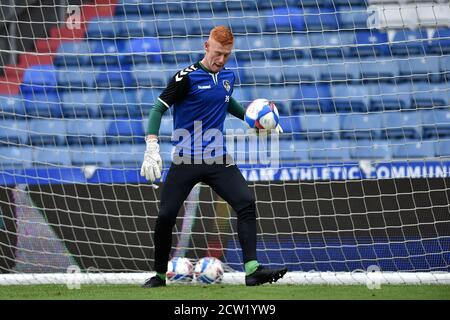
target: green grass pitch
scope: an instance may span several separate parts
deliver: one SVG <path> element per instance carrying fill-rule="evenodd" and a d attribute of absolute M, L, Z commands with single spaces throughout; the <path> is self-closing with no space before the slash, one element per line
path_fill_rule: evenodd
<path fill-rule="evenodd" d="M 191 300 L 316 300 L 399 300 L 417 299 L 422 300 L 450 300 L 450 285 L 381 285 L 381 289 L 369 289 L 364 286 L 350 285 L 346 286 L 308 285 L 265 285 L 257 287 L 247 287 L 239 285 L 223 285 L 217 284 L 208 286 L 192 285 L 170 285 L 164 288 L 146 289 L 142 288 L 138 285 L 81 285 L 80 289 L 70 289 L 64 285 L 24 285 L 0 286 L 0 300 L 10 299 L 19 300 L 29 299 L 36 300 L 144 300 L 183 300 L 187 297 Z"/>

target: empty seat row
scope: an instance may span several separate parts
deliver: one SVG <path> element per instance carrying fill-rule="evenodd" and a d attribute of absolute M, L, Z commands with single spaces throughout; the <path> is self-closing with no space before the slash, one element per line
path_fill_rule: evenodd
<path fill-rule="evenodd" d="M 119 118 L 123 117 L 130 118 L 141 118 L 146 116 L 161 92 L 161 89 L 151 89 L 131 90 L 117 89 L 115 90 L 102 90 L 72 91 L 61 93 L 26 93 L 22 95 L 10 96 L 0 96 L 0 110 L 3 118 L 10 118 L 14 119 L 19 117 L 46 118 Z"/>
<path fill-rule="evenodd" d="M 287 161 L 297 162 L 306 161 L 321 161 L 332 162 L 358 160 L 382 160 L 405 159 L 428 159 L 438 157 L 450 157 L 450 140 L 436 141 L 425 140 L 421 141 L 413 140 L 403 140 L 397 143 L 384 140 L 359 140 L 355 142 L 343 140 L 338 141 L 334 140 L 326 141 L 303 141 L 297 140 L 295 141 L 280 141 L 280 161 Z"/>
<path fill-rule="evenodd" d="M 426 82 L 391 84 L 382 83 L 360 84 L 336 83 L 331 84 L 325 83 L 308 83 L 300 85 L 261 85 L 257 86 L 244 84 L 235 86 L 232 96 L 245 107 L 253 100 L 259 98 L 266 98 L 274 101 L 282 115 L 297 115 L 309 113 L 377 112 L 391 110 L 405 110 L 447 108 L 450 104 L 450 87 L 446 82 L 438 83 L 430 83 Z M 70 118 L 118 118 L 122 117 L 133 118 L 145 117 L 162 91 L 162 88 L 135 89 L 132 87 L 119 89 L 80 90 L 56 92 L 27 92 L 20 95 L 10 96 L 0 96 L 0 108 L 3 118 L 31 117 Z M 141 87 L 153 87 L 150 83 Z"/>
<path fill-rule="evenodd" d="M 450 136 L 450 111 L 446 110 L 436 110 L 432 111 L 420 111 L 390 112 L 371 114 L 351 114 L 338 116 L 327 114 L 312 114 L 301 116 L 289 116 L 280 118 L 280 124 L 285 132 L 279 137 L 283 140 L 337 140 L 342 139 L 346 140 L 383 139 L 391 140 L 412 139 L 440 139 Z M 234 119 L 230 119 L 225 129 L 243 130 L 245 126 L 238 120 Z"/>
<path fill-rule="evenodd" d="M 353 140 L 358 139 L 436 139 L 450 136 L 450 110 L 433 110 L 432 111 L 408 112 L 390 112 L 371 114 L 349 114 L 340 116 L 323 114 L 313 114 L 302 116 L 280 117 L 280 123 L 284 131 L 280 138 L 290 140 L 337 139 Z M 87 145 L 124 143 L 131 142 L 139 144 L 144 142 L 143 137 L 149 120 L 127 119 L 110 121 L 77 119 L 67 120 L 50 120 L 37 119 L 29 121 L 0 120 L 0 143 L 14 145 L 28 144 L 33 145 Z M 225 121 L 224 134 L 244 134 L 247 127 L 244 122 L 239 119 L 231 117 Z M 162 120 L 159 134 L 162 140 L 169 140 L 173 130 L 173 125 L 171 116 L 165 116 Z"/>
<path fill-rule="evenodd" d="M 268 9 L 279 8 L 284 8 L 288 6 L 297 6 L 301 8 L 310 7 L 314 8 L 319 6 L 323 7 L 348 6 L 367 6 L 367 0 L 273 0 L 269 1 L 265 0 L 222 1 L 207 1 L 197 0 L 187 1 L 177 0 L 168 2 L 147 0 L 120 0 L 117 5 L 116 15 L 143 14 L 155 14 L 159 15 L 177 12 L 184 12 L 189 14 L 202 13 L 202 14 L 212 12 L 218 13 L 223 12 L 249 12 Z"/>
<path fill-rule="evenodd" d="M 54 120 L 37 119 L 29 121 L 24 121 L 6 120 L 0 121 L 0 144 L 20 145 L 24 144 L 37 145 L 58 145 L 73 144 L 78 145 L 83 144 L 92 145 L 97 144 L 136 143 L 143 143 L 144 131 L 143 121 L 140 119 L 128 119 L 108 121 L 102 120 L 88 120 L 84 119 L 62 120 Z"/>
<path fill-rule="evenodd" d="M 286 115 L 298 115 L 306 113 L 318 113 L 375 112 L 393 110 L 406 110 L 436 108 L 447 108 L 450 104 L 450 87 L 445 83 L 436 84 L 422 83 L 413 85 L 407 83 L 398 85 L 386 84 L 358 85 L 340 84 L 308 84 L 297 86 L 243 86 L 235 88 L 232 96 L 245 105 L 254 99 L 262 97 L 273 100 L 276 104 L 281 114 Z"/>
<path fill-rule="evenodd" d="M 450 56 L 415 56 L 404 59 L 294 59 L 274 61 L 256 61 L 238 62 L 231 60 L 226 66 L 236 74 L 236 83 L 257 85 L 266 84 L 280 85 L 301 83 L 324 82 L 374 83 L 383 82 L 418 82 L 422 81 L 433 82 L 443 82 L 450 79 Z M 30 91 L 79 90 L 99 87 L 114 88 L 147 86 L 156 87 L 164 87 L 172 76 L 187 65 L 182 63 L 174 64 L 154 64 L 141 63 L 133 65 L 99 67 L 85 66 L 52 68 L 44 65 L 27 69 L 22 86 L 22 92 Z"/>
<path fill-rule="evenodd" d="M 444 25 L 448 25 L 448 19 L 445 15 L 449 8 L 441 5 L 429 6 L 422 6 L 416 9 L 428 12 L 414 13 L 411 7 L 398 7 L 390 6 L 383 12 L 378 8 L 367 8 L 363 6 L 346 6 L 328 6 L 303 8 L 299 6 L 286 6 L 282 8 L 270 8 L 257 10 L 223 11 L 201 11 L 187 13 L 182 11 L 175 11 L 171 14 L 139 13 L 130 13 L 123 16 L 94 18 L 89 24 L 87 30 L 87 37 L 93 38 L 108 37 L 123 37 L 148 35 L 153 36 L 182 36 L 187 34 L 200 35 L 208 34 L 210 29 L 216 25 L 228 25 L 235 34 L 244 34 L 276 31 L 281 32 L 319 31 L 343 29 L 367 28 L 368 25 L 381 28 L 408 28 L 412 26 L 433 27 Z M 442 11 L 435 13 L 434 18 L 429 16 L 433 9 Z"/>
<path fill-rule="evenodd" d="M 282 33 L 276 34 L 255 34 L 235 37 L 234 54 L 240 61 L 312 57 L 329 59 L 333 58 L 377 56 L 407 56 L 431 54 L 442 55 L 450 52 L 450 29 L 437 29 L 429 40 L 426 31 L 398 30 L 391 41 L 388 40 L 388 34 L 374 30 L 353 32 L 352 31 L 314 32 L 302 34 Z M 62 43 L 58 49 L 54 61 L 55 65 L 107 65 L 147 63 L 180 63 L 198 60 L 203 54 L 203 38 L 198 36 L 180 37 L 158 37 L 154 35 L 144 34 L 140 36 L 135 35 L 130 39 L 113 39 L 103 38 L 96 40 Z"/>
<path fill-rule="evenodd" d="M 450 140 L 430 141 L 405 140 L 400 143 L 388 143 L 382 140 L 360 140 L 356 142 L 344 141 L 282 141 L 278 145 L 278 154 L 268 154 L 273 157 L 279 157 L 278 160 L 282 162 L 331 162 L 365 160 L 423 159 L 450 158 Z M 132 144 L 123 144 L 112 146 L 53 147 L 32 148 L 26 147 L 0 147 L 0 169 L 6 169 L 50 166 L 82 167 L 86 166 L 111 167 L 127 167 L 140 168 L 146 145 Z M 240 145 L 239 148 L 232 147 L 230 143 L 228 150 L 238 164 L 261 160 L 260 154 L 267 153 L 268 149 L 257 144 Z M 169 166 L 174 150 L 172 145 L 168 142 L 160 142 L 160 151 L 164 166 Z"/>

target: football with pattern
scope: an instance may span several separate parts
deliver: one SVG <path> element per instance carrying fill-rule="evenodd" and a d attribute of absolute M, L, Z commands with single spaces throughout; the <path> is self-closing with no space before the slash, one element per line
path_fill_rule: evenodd
<path fill-rule="evenodd" d="M 279 122 L 279 113 L 277 108 L 275 104 L 267 99 L 261 98 L 253 101 L 249 104 L 246 110 L 244 118 L 246 123 L 248 124 L 250 128 L 255 128 L 260 129 L 271 130 L 276 128 Z"/>

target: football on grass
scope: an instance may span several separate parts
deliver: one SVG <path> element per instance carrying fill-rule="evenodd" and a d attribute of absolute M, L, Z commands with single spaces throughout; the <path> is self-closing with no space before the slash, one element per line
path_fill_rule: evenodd
<path fill-rule="evenodd" d="M 248 106 L 245 113 L 245 120 L 251 129 L 252 128 L 271 130 L 276 128 L 279 122 L 279 113 L 275 104 L 267 99 L 261 98 L 262 99 L 257 99 L 251 102 Z"/>
<path fill-rule="evenodd" d="M 192 264 L 189 259 L 182 257 L 176 257 L 171 259 L 168 263 L 168 270 L 166 274 L 166 277 L 169 282 L 188 282 L 192 281 L 194 268 Z"/>
<path fill-rule="evenodd" d="M 207 284 L 218 283 L 222 282 L 224 270 L 223 269 L 222 262 L 218 259 L 214 257 L 206 257 L 201 259 L 196 263 L 194 272 L 196 281 L 203 284 Z"/>

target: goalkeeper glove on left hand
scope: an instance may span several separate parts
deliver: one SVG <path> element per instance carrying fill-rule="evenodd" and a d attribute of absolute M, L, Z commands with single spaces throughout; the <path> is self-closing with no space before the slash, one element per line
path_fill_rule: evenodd
<path fill-rule="evenodd" d="M 158 141 L 156 138 L 151 138 L 147 137 L 145 138 L 146 144 L 146 148 L 140 174 L 144 177 L 151 182 L 153 182 L 157 179 L 161 178 L 162 166 L 162 160 L 159 151 L 160 151 Z"/>

